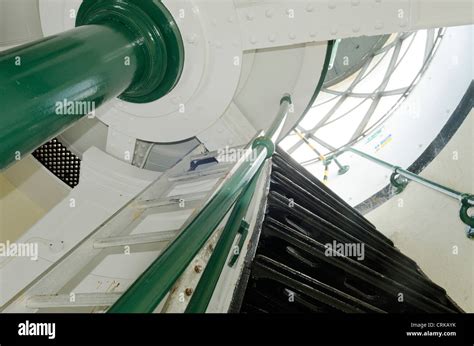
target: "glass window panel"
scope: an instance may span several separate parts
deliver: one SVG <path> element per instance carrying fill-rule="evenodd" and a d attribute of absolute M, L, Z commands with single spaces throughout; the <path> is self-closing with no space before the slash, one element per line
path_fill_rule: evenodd
<path fill-rule="evenodd" d="M 348 142 L 370 107 L 372 100 L 367 100 L 364 104 L 359 107 L 356 111 L 344 118 L 327 125 L 317 131 L 315 135 L 324 141 L 332 146 L 337 148 L 343 146 Z"/>
<path fill-rule="evenodd" d="M 353 92 L 358 93 L 373 93 L 380 85 L 383 81 L 388 67 L 393 54 L 394 49 L 392 48 L 382 59 L 378 65 L 373 69 L 371 73 L 366 76 L 361 82 L 357 84 L 353 90 Z"/>
<path fill-rule="evenodd" d="M 310 109 L 304 118 L 300 123 L 300 125 L 303 129 L 308 130 L 312 128 L 331 110 L 337 103 L 340 97 L 338 97 L 331 101 L 325 103 L 321 105 Z"/>
<path fill-rule="evenodd" d="M 405 56 L 401 61 L 398 66 L 395 70 L 391 77 L 386 90 L 392 90 L 407 87 L 412 83 L 423 66 L 424 62 L 425 49 L 426 43 L 426 34 L 424 35 L 417 35 L 414 39 L 413 43 Z"/>
<path fill-rule="evenodd" d="M 313 147 L 320 153 L 323 155 L 325 155 L 331 151 L 327 148 L 315 141 L 315 140 L 311 138 L 307 140 L 311 145 Z"/>
<path fill-rule="evenodd" d="M 297 136 L 293 131 L 292 134 L 289 135 L 279 142 L 279 145 L 286 151 L 288 150 L 301 139 Z"/>
<path fill-rule="evenodd" d="M 328 102 L 329 102 L 338 97 L 337 95 L 332 94 L 321 91 L 318 95 L 312 108 L 317 107 Z"/>
<path fill-rule="evenodd" d="M 313 159 L 317 159 L 318 155 L 305 143 L 304 143 L 291 155 L 296 161 L 300 162 Z"/>
<path fill-rule="evenodd" d="M 337 121 L 342 120 L 343 117 L 347 117 L 352 116 L 361 110 L 358 109 L 363 108 L 362 105 L 367 100 L 363 98 L 349 97 L 343 102 L 343 103 L 336 111 L 331 117 L 328 121 Z"/>
<path fill-rule="evenodd" d="M 402 95 L 396 95 L 392 96 L 386 96 L 381 98 L 378 105 L 370 119 L 366 127 L 366 129 L 368 129 L 372 126 L 389 112 L 394 105 L 400 100 L 401 96 Z"/>

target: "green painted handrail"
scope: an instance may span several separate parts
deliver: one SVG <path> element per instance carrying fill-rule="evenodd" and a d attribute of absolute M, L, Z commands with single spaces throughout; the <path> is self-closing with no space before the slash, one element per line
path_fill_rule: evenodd
<path fill-rule="evenodd" d="M 407 181 L 413 181 L 444 194 L 459 201 L 461 203 L 460 216 L 461 221 L 470 227 L 474 227 L 474 217 L 469 215 L 467 211 L 471 208 L 474 208 L 474 195 L 463 193 L 430 180 L 422 177 L 416 174 L 369 155 L 354 148 L 349 147 L 342 150 L 338 155 L 345 151 L 349 151 L 356 154 L 361 157 L 373 162 L 392 171 L 393 173 L 391 177 L 391 184 L 397 188 L 399 193 L 404 189 L 407 184 Z M 398 180 L 398 177 L 402 177 L 406 179 L 405 182 Z M 473 234 L 468 231 L 468 237 L 473 239 Z"/>
<path fill-rule="evenodd" d="M 251 183 L 245 190 L 235 205 L 210 259 L 202 275 L 190 301 L 186 309 L 185 313 L 204 313 L 207 308 L 227 259 L 232 246 L 238 232 L 242 226 L 243 219 L 246 215 L 256 187 L 256 183 L 260 174 L 256 174 Z"/>
<path fill-rule="evenodd" d="M 262 136 L 254 140 L 248 147 L 245 154 L 237 163 L 235 167 L 212 198 L 198 214 L 182 231 L 179 235 L 126 291 L 107 312 L 114 313 L 148 313 L 153 312 L 209 238 L 252 180 L 267 158 L 273 154 L 276 141 L 286 120 L 291 102 L 289 95 L 285 95 L 281 101 L 280 108 L 276 118 L 269 130 Z"/>

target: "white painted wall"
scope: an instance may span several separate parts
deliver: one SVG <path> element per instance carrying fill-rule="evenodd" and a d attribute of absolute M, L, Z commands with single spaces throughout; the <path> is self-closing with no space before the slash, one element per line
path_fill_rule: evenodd
<path fill-rule="evenodd" d="M 41 38 L 42 36 L 41 24 L 39 18 L 38 0 L 0 0 L 0 46 L 10 46 Z"/>
<path fill-rule="evenodd" d="M 416 261 L 423 271 L 436 283 L 446 289 L 449 295 L 467 312 L 474 312 L 474 241 L 468 239 L 465 234 L 466 227 L 459 219 L 459 204 L 456 200 L 412 182 L 407 187 L 405 191 L 365 216 L 376 225 L 379 230 L 390 238 L 401 251 Z M 474 128 L 474 111 L 471 112 L 458 131 L 442 151 L 422 172 L 421 176 L 427 178 L 463 192 L 474 193 L 474 146 L 473 142 Z"/>
<path fill-rule="evenodd" d="M 0 242 L 8 241 L 14 241 L 19 238 L 22 234 L 43 217 L 47 212 L 64 199 L 71 189 L 54 176 L 35 159 L 31 155 L 19 162 L 0 174 Z"/>

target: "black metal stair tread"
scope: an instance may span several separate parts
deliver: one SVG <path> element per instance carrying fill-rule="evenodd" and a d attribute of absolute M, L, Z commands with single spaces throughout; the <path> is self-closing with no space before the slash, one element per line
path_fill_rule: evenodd
<path fill-rule="evenodd" d="M 330 257 L 325 255 L 326 249 L 324 245 L 301 233 L 287 226 L 277 227 L 265 223 L 263 233 L 267 236 L 272 236 L 277 237 L 310 255 L 315 259 L 324 263 L 327 269 L 332 268 L 342 270 L 346 275 L 350 275 L 365 283 L 377 288 L 381 292 L 393 298 L 393 302 L 397 302 L 398 293 L 403 293 L 404 297 L 404 304 L 414 308 L 414 312 L 418 311 L 435 312 L 455 312 L 454 310 L 423 295 L 406 286 L 387 277 L 362 264 L 357 261 L 347 257 L 340 257 L 336 256 Z"/>
<path fill-rule="evenodd" d="M 251 313 L 310 312 L 323 313 L 346 312 L 413 312 L 462 312 L 441 287 L 432 282 L 421 270 L 415 262 L 397 249 L 389 238 L 377 231 L 376 227 L 279 148 L 272 159 L 272 170 L 265 217 L 255 237 L 257 246 L 249 253 L 244 270 L 249 278 L 236 294 L 238 302 L 232 305 L 239 311 Z M 363 246 L 363 258 L 354 259 L 337 252 L 325 253 L 331 243 Z M 399 301 L 399 293 L 403 294 L 403 302 Z M 292 302 L 288 299 L 291 294 Z"/>

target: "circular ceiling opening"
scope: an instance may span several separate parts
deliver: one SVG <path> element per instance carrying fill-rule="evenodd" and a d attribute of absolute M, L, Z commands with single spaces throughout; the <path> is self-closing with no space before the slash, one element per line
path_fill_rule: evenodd
<path fill-rule="evenodd" d="M 323 160 L 340 149 L 353 144 L 368 136 L 393 113 L 412 91 L 431 61 L 444 34 L 444 29 L 431 29 L 413 32 L 371 37 L 352 38 L 336 42 L 336 50 L 323 87 L 312 107 L 291 133 L 280 142 L 280 146 L 301 164 L 307 166 Z"/>

